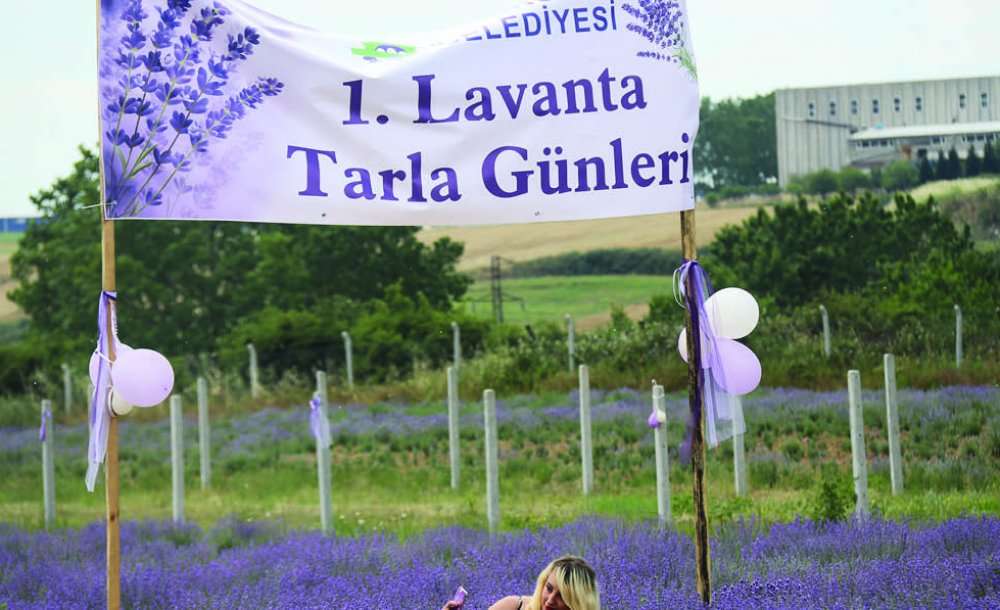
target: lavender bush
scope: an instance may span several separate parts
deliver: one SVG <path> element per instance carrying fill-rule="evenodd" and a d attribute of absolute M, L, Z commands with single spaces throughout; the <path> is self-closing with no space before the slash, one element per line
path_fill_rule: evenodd
<path fill-rule="evenodd" d="M 192 0 L 169 0 L 157 7 L 155 19 L 144 7 L 142 0 L 127 0 L 119 13 L 114 11 L 121 2 L 105 2 L 101 39 L 101 85 L 104 164 L 109 215 L 114 217 L 139 215 L 147 208 L 163 205 L 168 195 L 184 195 L 205 186 L 189 183 L 180 175 L 190 171 L 193 163 L 207 156 L 212 139 L 226 139 L 237 122 L 269 98 L 280 94 L 285 84 L 272 77 L 237 79 L 237 71 L 261 43 L 260 35 L 251 27 L 219 36 L 230 12 L 221 2 L 194 1 L 202 8 L 192 8 Z"/>
<path fill-rule="evenodd" d="M 665 61 L 679 64 L 690 73 L 692 77 L 697 78 L 696 67 L 692 56 L 686 46 L 684 31 L 684 14 L 681 10 L 680 2 L 676 0 L 638 0 L 638 6 L 629 2 L 623 3 L 622 8 L 633 20 L 625 29 L 642 37 L 652 46 L 652 50 L 638 52 L 637 56 L 661 61 Z"/>
<path fill-rule="evenodd" d="M 206 533 L 195 527 L 151 522 L 122 524 L 122 604 L 137 608 L 307 608 L 437 609 L 460 584 L 470 591 L 468 610 L 482 609 L 506 594 L 530 592 L 537 572 L 553 557 L 567 552 L 583 555 L 593 564 L 599 576 L 603 605 L 607 610 L 703 609 L 694 590 L 693 546 L 687 536 L 609 520 L 587 519 L 557 528 L 506 534 L 491 539 L 485 532 L 456 528 L 431 530 L 406 542 L 380 535 L 337 539 L 306 532 L 282 532 L 273 524 L 222 523 Z M 1000 608 L 1000 520 L 965 518 L 926 527 L 878 520 L 830 525 L 801 521 L 763 529 L 745 522 L 722 529 L 712 542 L 715 590 L 713 609 L 969 608 Z M 0 597 L 12 609 L 55 608 L 99 608 L 103 606 L 104 532 L 102 524 L 75 531 L 32 533 L 0 525 Z"/>

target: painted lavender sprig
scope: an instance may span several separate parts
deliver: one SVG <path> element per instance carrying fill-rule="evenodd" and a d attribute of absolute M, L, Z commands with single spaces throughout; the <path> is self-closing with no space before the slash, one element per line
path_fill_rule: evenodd
<path fill-rule="evenodd" d="M 210 138 L 225 139 L 236 122 L 269 97 L 280 94 L 284 86 L 278 79 L 262 77 L 215 105 L 211 98 L 224 97 L 231 77 L 261 42 L 260 34 L 250 27 L 228 34 L 222 52 L 213 51 L 212 44 L 230 11 L 218 1 L 194 11 L 191 0 L 167 0 L 166 5 L 155 9 L 159 15 L 149 37 L 142 29 L 148 14 L 143 8 L 142 0 L 129 0 L 118 19 L 117 27 L 125 32 L 118 42 L 114 64 L 123 74 L 115 86 L 103 90 L 106 101 L 105 119 L 115 127 L 105 132 L 105 140 L 111 156 L 106 177 L 109 201 L 114 203 L 113 216 L 136 215 L 147 207 L 162 205 L 164 192 L 179 172 L 189 171 L 192 161 L 208 150 Z"/>
<path fill-rule="evenodd" d="M 683 13 L 677 0 L 638 0 L 638 6 L 626 2 L 621 8 L 636 21 L 627 25 L 626 29 L 640 36 L 653 46 L 652 50 L 639 51 L 636 56 L 680 64 L 695 77 L 697 76 L 693 58 L 685 46 Z"/>

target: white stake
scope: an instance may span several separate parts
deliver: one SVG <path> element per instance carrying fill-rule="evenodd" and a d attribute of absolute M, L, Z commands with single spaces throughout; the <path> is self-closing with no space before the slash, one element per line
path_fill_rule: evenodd
<path fill-rule="evenodd" d="M 455 322 L 451 322 L 451 326 L 453 334 L 453 367 L 455 368 L 456 374 L 460 369 L 461 365 L 462 355 L 459 325 Z"/>
<path fill-rule="evenodd" d="M 248 343 L 247 347 L 249 355 L 249 372 L 251 392 L 251 397 L 255 399 L 259 397 L 260 390 L 257 353 L 255 347 L 252 343 Z"/>
<path fill-rule="evenodd" d="M 64 409 L 67 414 L 71 412 L 72 406 L 72 381 L 70 369 L 67 363 L 63 363 L 61 366 L 63 374 L 64 396 Z"/>
<path fill-rule="evenodd" d="M 672 521 L 672 513 L 670 501 L 669 460 L 667 438 L 667 424 L 663 421 L 654 431 L 658 519 L 660 528 L 664 530 Z M 654 385 L 652 394 L 654 410 L 658 413 L 666 413 L 665 395 L 663 386 Z"/>
<path fill-rule="evenodd" d="M 180 395 L 173 395 L 170 399 L 171 460 L 172 468 L 172 504 L 173 522 L 178 523 L 184 522 L 184 471 L 182 403 Z"/>
<path fill-rule="evenodd" d="M 829 358 L 831 354 L 831 338 L 829 317 L 827 309 L 824 305 L 820 305 L 819 308 L 822 316 L 823 338 L 823 348 L 825 357 Z"/>
<path fill-rule="evenodd" d="M 51 410 L 52 406 L 52 401 L 47 399 L 42 401 L 42 416 L 46 432 L 44 440 L 42 444 L 43 482 L 44 524 L 47 530 L 52 528 L 54 524 L 56 507 L 55 502 L 54 448 L 54 423 Z"/>
<path fill-rule="evenodd" d="M 961 368 L 963 357 L 963 319 L 961 307 L 958 304 L 954 305 L 956 323 L 955 342 L 955 352 L 956 368 Z"/>
<path fill-rule="evenodd" d="M 591 413 L 591 397 L 589 381 L 589 370 L 587 365 L 579 365 L 579 394 L 581 439 L 580 443 L 582 466 L 582 488 L 584 496 L 589 496 L 593 487 L 593 459 Z"/>
<path fill-rule="evenodd" d="M 861 518 L 867 518 L 869 511 L 867 476 L 867 463 L 864 434 L 863 408 L 861 392 L 860 372 L 852 369 L 848 374 L 849 406 L 852 453 L 852 466 L 856 500 L 856 515 Z"/>
<path fill-rule="evenodd" d="M 745 497 L 748 493 L 748 476 L 745 449 L 745 421 L 741 396 L 731 395 L 731 407 L 733 414 L 734 437 L 733 435 L 734 463 L 735 489 L 737 497 Z M 744 431 L 738 433 L 734 431 Z"/>
<path fill-rule="evenodd" d="M 458 375 L 454 367 L 447 367 L 447 385 L 448 395 L 447 399 L 449 443 L 449 457 L 451 473 L 451 488 L 457 490 L 460 484 L 459 410 L 460 406 L 458 384 Z"/>
<path fill-rule="evenodd" d="M 321 529 L 324 535 L 329 535 L 333 533 L 333 528 L 331 458 L 331 449 L 324 439 L 317 441 L 316 448 L 321 520 Z M 317 371 L 316 375 L 317 393 L 320 399 L 320 414 L 321 436 L 328 437 L 329 433 L 327 379 L 326 372 Z"/>
<path fill-rule="evenodd" d="M 567 327 L 567 345 L 568 357 L 569 371 L 573 372 L 576 367 L 575 364 L 575 324 L 573 319 L 568 313 L 564 315 Z"/>
<path fill-rule="evenodd" d="M 887 423 L 892 495 L 900 495 L 903 491 L 903 479 L 898 414 L 896 376 L 894 356 L 890 354 L 884 354 L 885 398 L 887 414 Z"/>
<path fill-rule="evenodd" d="M 211 485 L 211 456 L 210 427 L 208 407 L 208 391 L 207 380 L 202 377 L 198 377 L 197 382 L 199 447 L 200 468 L 201 490 L 208 489 Z"/>
<path fill-rule="evenodd" d="M 483 393 L 484 409 L 486 484 L 486 497 L 488 528 L 490 533 L 494 534 L 498 531 L 500 519 L 499 502 L 498 459 L 498 442 L 495 399 L 495 394 L 493 390 L 489 389 Z"/>
<path fill-rule="evenodd" d="M 350 334 L 346 331 L 341 332 L 344 343 L 346 370 L 346 379 L 349 390 L 353 390 L 354 386 L 353 364 L 352 343 Z"/>

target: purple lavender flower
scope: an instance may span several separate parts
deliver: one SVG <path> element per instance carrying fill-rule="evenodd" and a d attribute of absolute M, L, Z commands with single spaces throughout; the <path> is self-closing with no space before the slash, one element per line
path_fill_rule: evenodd
<path fill-rule="evenodd" d="M 693 60 L 685 45 L 683 13 L 678 0 L 638 0 L 638 7 L 627 1 L 621 8 L 636 21 L 627 25 L 626 29 L 643 38 L 652 46 L 652 50 L 637 52 L 638 57 L 680 64 L 694 76 L 697 76 Z"/>

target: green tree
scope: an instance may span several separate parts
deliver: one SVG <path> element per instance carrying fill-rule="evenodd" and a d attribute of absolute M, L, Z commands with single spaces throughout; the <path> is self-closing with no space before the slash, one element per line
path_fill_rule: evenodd
<path fill-rule="evenodd" d="M 758 186 L 777 178 L 777 164 L 774 93 L 745 99 L 727 99 L 716 103 L 707 97 L 702 99 L 700 115 L 700 126 L 694 150 L 696 168 L 709 176 L 715 188 L 730 186 Z"/>
<path fill-rule="evenodd" d="M 881 186 L 886 190 L 891 192 L 896 191 L 905 191 L 917 185 L 919 181 L 919 173 L 916 167 L 908 160 L 900 159 L 890 163 L 883 168 Z"/>
<path fill-rule="evenodd" d="M 984 147 L 983 162 L 983 173 L 991 174 L 1000 173 L 1000 157 L 998 159 L 996 147 L 992 141 L 987 140 Z"/>
<path fill-rule="evenodd" d="M 886 207 L 874 196 L 864 195 L 857 199 L 838 195 L 811 208 L 804 199 L 797 204 L 775 207 L 772 214 L 762 210 L 738 226 L 726 227 L 719 232 L 705 263 L 717 285 L 741 285 L 759 297 L 772 297 L 778 306 L 799 305 L 810 302 L 823 292 L 857 290 L 880 278 L 882 265 L 895 261 L 923 260 L 936 250 L 955 258 L 974 247 L 968 232 L 960 232 L 938 209 L 933 200 L 920 205 L 907 195 L 896 195 L 894 207 Z"/>
<path fill-rule="evenodd" d="M 920 162 L 918 167 L 919 181 L 921 184 L 933 181 L 935 178 L 935 171 L 926 155 L 920 158 Z"/>
<path fill-rule="evenodd" d="M 962 172 L 961 161 L 956 150 L 953 146 L 949 151 L 945 157 L 938 159 L 937 165 L 938 173 L 937 178 L 940 180 L 954 180 L 962 177 Z"/>
<path fill-rule="evenodd" d="M 831 193 L 836 192 L 839 188 L 839 181 L 837 173 L 829 169 L 821 169 L 806 176 L 805 181 L 806 193 L 811 194 L 825 196 Z"/>
<path fill-rule="evenodd" d="M 850 166 L 846 166 L 840 170 L 838 177 L 838 182 L 840 190 L 851 193 L 870 188 L 871 184 L 870 177 L 867 173 L 860 169 Z"/>
<path fill-rule="evenodd" d="M 965 170 L 964 175 L 968 177 L 974 177 L 980 175 L 982 172 L 982 163 L 980 158 L 977 153 L 974 145 L 970 145 L 964 165 Z"/>
<path fill-rule="evenodd" d="M 381 298 L 389 286 L 397 283 L 408 298 L 423 294 L 432 307 L 445 311 L 463 294 L 470 280 L 454 269 L 463 247 L 445 238 L 428 247 L 416 238 L 417 229 L 408 227 L 312 227 L 209 222 L 133 221 L 116 223 L 119 332 L 123 341 L 136 347 L 149 346 L 170 355 L 213 353 L 217 340 L 231 330 L 239 320 L 269 306 L 290 309 L 309 309 L 336 296 L 360 302 Z M 72 173 L 31 198 L 43 217 L 28 229 L 12 259 L 12 274 L 20 284 L 10 297 L 29 317 L 31 338 L 56 345 L 48 351 L 50 359 L 87 350 L 95 338 L 101 255 L 99 210 L 91 207 L 98 199 L 97 157 L 83 148 Z"/>

